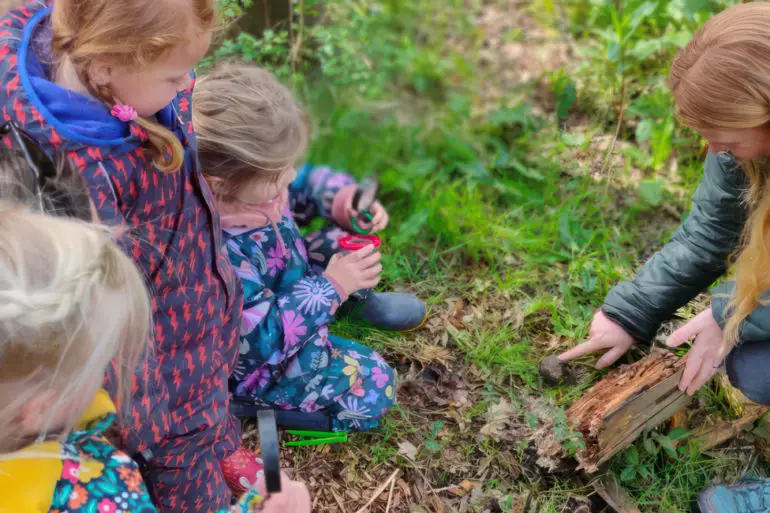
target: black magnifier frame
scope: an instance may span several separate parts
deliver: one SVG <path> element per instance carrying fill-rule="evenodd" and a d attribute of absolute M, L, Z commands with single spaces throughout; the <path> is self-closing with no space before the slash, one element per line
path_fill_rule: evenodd
<path fill-rule="evenodd" d="M 266 485 L 268 496 L 273 493 L 279 493 L 281 489 L 280 458 L 279 454 L 280 450 L 277 427 L 276 416 L 274 410 L 260 410 L 257 415 L 260 446 L 260 451 L 264 469 Z"/>

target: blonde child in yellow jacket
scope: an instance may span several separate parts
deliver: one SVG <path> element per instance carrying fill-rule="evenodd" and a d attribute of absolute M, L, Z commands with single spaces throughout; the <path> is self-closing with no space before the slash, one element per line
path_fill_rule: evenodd
<path fill-rule="evenodd" d="M 125 400 L 132 392 L 133 374 L 146 350 L 151 313 L 143 279 L 130 259 L 120 251 L 105 228 L 80 221 L 37 214 L 16 204 L 0 201 L 0 513 L 156 513 L 135 462 L 111 445 L 104 435 L 118 413 L 109 395 L 100 388 L 109 365 L 117 377 L 118 404 L 131 404 Z M 252 511 L 306 513 L 310 511 L 307 488 L 284 478 L 284 491 L 263 503 L 257 490 L 250 491 L 229 511 L 239 513 Z M 7 188 L 0 187 L 0 198 L 7 198 Z"/>

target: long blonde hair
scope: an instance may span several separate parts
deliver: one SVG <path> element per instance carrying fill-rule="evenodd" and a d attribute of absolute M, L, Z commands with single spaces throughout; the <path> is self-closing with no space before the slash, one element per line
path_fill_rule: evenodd
<path fill-rule="evenodd" d="M 25 404 L 44 393 L 54 391 L 56 397 L 40 437 L 69 431 L 84 413 L 103 379 L 107 367 L 113 359 L 118 366 L 119 404 L 129 404 L 133 375 L 144 353 L 150 325 L 150 307 L 143 280 L 131 261 L 113 242 L 106 228 L 82 222 L 32 213 L 14 204 L 0 202 L 0 454 L 11 452 L 28 443 L 15 423 Z M 51 424 L 54 419 L 63 422 L 63 426 Z"/>
<path fill-rule="evenodd" d="M 296 163 L 306 150 L 309 137 L 309 122 L 289 89 L 281 84 L 275 76 L 266 70 L 252 65 L 237 63 L 222 63 L 210 73 L 199 78 L 193 93 L 193 124 L 196 135 L 202 171 L 217 198 L 225 201 L 232 200 L 244 185 L 261 181 L 277 180 L 280 173 Z"/>
<path fill-rule="evenodd" d="M 742 129 L 760 127 L 770 122 L 770 2 L 754 2 L 732 6 L 710 19 L 695 35 L 674 62 L 668 80 L 676 102 L 678 116 L 689 126 L 695 129 L 722 128 Z M 734 259 L 736 287 L 728 307 L 728 319 L 725 327 L 724 340 L 727 350 L 739 342 L 741 324 L 762 302 L 761 295 L 770 288 L 770 186 L 767 166 L 759 162 L 740 162 L 750 184 L 746 197 L 750 215 L 742 236 L 742 244 Z"/>
<path fill-rule="evenodd" d="M 52 17 L 53 31 L 52 49 L 59 58 L 67 58 L 90 93 L 110 106 L 114 105 L 115 100 L 108 88 L 102 87 L 89 80 L 87 71 L 95 58 L 107 59 L 116 66 L 133 66 L 139 68 L 144 64 L 154 62 L 168 54 L 176 45 L 188 43 L 192 25 L 203 31 L 211 30 L 215 25 L 215 0 L 191 0 L 194 20 L 179 11 L 184 8 L 183 2 L 168 0 L 56 0 Z M 175 135 L 157 122 L 137 117 L 137 122 L 146 130 L 156 166 L 163 171 L 176 171 L 181 167 L 184 157 L 183 147 Z"/>

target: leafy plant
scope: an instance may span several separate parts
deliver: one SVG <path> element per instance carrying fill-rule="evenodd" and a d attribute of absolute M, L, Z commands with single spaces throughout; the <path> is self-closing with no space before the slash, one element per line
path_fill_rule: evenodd
<path fill-rule="evenodd" d="M 424 443 L 426 449 L 432 453 L 437 453 L 443 451 L 443 446 L 442 442 L 438 438 L 439 434 L 444 427 L 443 423 L 439 421 L 435 421 L 430 426 L 430 432 L 425 435 L 426 439 Z"/>

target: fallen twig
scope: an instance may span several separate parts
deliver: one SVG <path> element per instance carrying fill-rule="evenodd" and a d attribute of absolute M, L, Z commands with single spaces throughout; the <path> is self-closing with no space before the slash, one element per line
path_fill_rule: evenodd
<path fill-rule="evenodd" d="M 394 488 L 396 483 L 396 479 L 395 478 L 391 480 L 391 484 L 385 513 L 389 513 L 393 496 Z"/>
<path fill-rule="evenodd" d="M 623 80 L 620 93 L 620 106 L 616 121 L 616 129 L 610 145 L 605 155 L 605 158 L 600 175 L 604 176 L 606 171 L 609 169 L 610 163 L 619 135 L 623 123 L 626 106 L 626 82 Z M 608 184 L 611 182 L 608 179 Z"/>
<path fill-rule="evenodd" d="M 356 513 L 362 513 L 368 509 L 382 492 L 393 482 L 394 482 L 400 472 L 400 469 L 396 469 L 390 476 L 374 493 L 366 504 L 362 507 L 357 510 Z"/>
<path fill-rule="evenodd" d="M 730 421 L 724 421 L 696 435 L 692 440 L 702 453 L 733 438 L 743 431 L 751 428 L 758 419 L 769 410 L 763 407 L 755 406 L 747 410 L 745 415 L 738 419 Z"/>
<path fill-rule="evenodd" d="M 347 513 L 347 509 L 345 508 L 344 504 L 341 499 L 334 490 L 330 488 L 329 490 L 336 503 L 337 503 L 342 513 Z"/>
<path fill-rule="evenodd" d="M 592 485 L 595 490 L 609 506 L 619 513 L 641 513 L 641 512 L 625 490 L 622 488 L 611 478 L 604 476 L 594 481 Z"/>

